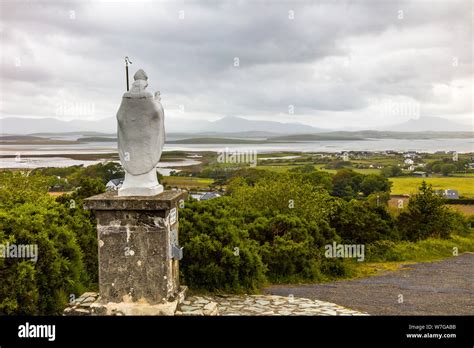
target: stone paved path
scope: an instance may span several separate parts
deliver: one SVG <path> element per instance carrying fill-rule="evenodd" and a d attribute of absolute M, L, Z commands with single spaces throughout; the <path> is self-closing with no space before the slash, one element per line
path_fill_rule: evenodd
<path fill-rule="evenodd" d="M 244 295 L 240 296 L 232 295 L 227 295 L 223 296 L 196 296 L 188 297 L 179 307 L 176 315 L 196 316 L 209 315 L 234 316 L 331 316 L 342 315 L 346 316 L 363 315 L 367 314 L 345 308 L 332 303 L 290 296 L 258 295 Z"/>
<path fill-rule="evenodd" d="M 171 312 L 165 315 L 190 316 L 359 316 L 368 314 L 348 309 L 332 303 L 290 296 L 260 295 L 231 295 L 197 296 L 187 296 L 182 302 L 176 301 L 175 306 Z M 102 308 L 103 304 L 98 303 L 98 294 L 93 292 L 87 292 L 70 304 L 64 311 L 64 315 L 71 316 L 106 315 L 106 311 L 98 311 L 97 308 Z M 157 315 L 150 312 L 150 306 L 144 304 L 139 313 L 131 315 Z M 121 303 L 121 308 L 114 305 L 115 310 L 110 315 L 125 315 L 123 310 L 127 304 Z"/>
<path fill-rule="evenodd" d="M 383 275 L 348 281 L 340 281 L 324 284 L 300 285 L 282 285 L 274 286 L 264 289 L 264 293 L 285 296 L 292 294 L 293 296 L 332 302 L 374 315 L 474 315 L 474 253 L 465 253 L 458 256 L 431 263 L 420 263 L 403 266 L 401 270 L 387 273 Z"/>

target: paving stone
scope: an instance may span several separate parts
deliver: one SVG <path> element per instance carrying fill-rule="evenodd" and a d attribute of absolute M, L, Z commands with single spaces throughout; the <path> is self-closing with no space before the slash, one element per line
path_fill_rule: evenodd
<path fill-rule="evenodd" d="M 203 314 L 206 315 L 211 315 L 218 312 L 218 308 L 217 303 L 213 302 L 210 302 L 204 306 L 203 309 Z"/>
<path fill-rule="evenodd" d="M 227 316 L 274 316 L 272 315 L 285 316 L 365 316 L 369 314 L 342 307 L 333 303 L 294 297 L 290 301 L 288 297 L 273 295 L 221 295 L 219 296 L 193 296 L 186 298 L 173 314 L 179 316 L 214 316 L 218 315 Z M 87 296 L 84 295 L 80 297 L 80 304 L 78 299 L 65 309 L 64 315 L 104 315 L 106 314 L 97 312 L 96 306 L 97 294 L 91 293 Z M 115 315 L 121 315 L 118 311 Z"/>
<path fill-rule="evenodd" d="M 185 312 L 192 311 L 199 309 L 200 309 L 199 307 L 195 306 L 187 306 L 185 305 L 180 307 L 181 311 Z"/>
<path fill-rule="evenodd" d="M 194 311 L 189 311 L 183 312 L 182 316 L 204 316 L 204 314 L 202 310 L 196 310 Z"/>
<path fill-rule="evenodd" d="M 315 304 L 311 304 L 313 303 L 307 304 L 309 303 L 302 303 L 304 304 L 300 304 L 299 307 L 302 308 L 314 308 L 319 307 Z"/>

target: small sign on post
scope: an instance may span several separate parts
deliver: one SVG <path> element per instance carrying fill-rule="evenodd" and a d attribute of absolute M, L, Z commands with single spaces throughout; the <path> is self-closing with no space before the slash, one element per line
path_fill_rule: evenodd
<path fill-rule="evenodd" d="M 170 225 L 174 225 L 172 224 L 176 223 L 177 219 L 177 210 L 178 209 L 174 208 L 170 210 L 169 217 L 169 221 Z"/>

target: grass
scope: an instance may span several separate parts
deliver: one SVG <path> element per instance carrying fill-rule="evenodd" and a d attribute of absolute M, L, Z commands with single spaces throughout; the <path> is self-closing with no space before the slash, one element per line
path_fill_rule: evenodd
<path fill-rule="evenodd" d="M 367 263 L 363 263 L 353 266 L 353 272 L 350 276 L 349 279 L 363 278 L 376 275 L 379 275 L 385 272 L 396 271 L 401 270 L 402 266 L 412 264 L 416 262 L 369 262 Z"/>
<path fill-rule="evenodd" d="M 365 169 L 361 169 L 349 167 L 346 168 L 351 169 L 354 171 L 358 173 L 365 174 L 378 174 L 380 173 L 380 169 L 370 168 Z M 315 167 L 316 169 L 330 173 L 334 174 L 338 171 L 335 169 L 325 169 L 326 164 L 316 164 Z"/>
<path fill-rule="evenodd" d="M 163 184 L 166 185 L 182 188 L 190 187 L 200 189 L 206 189 L 215 181 L 212 179 L 205 178 L 189 177 L 169 176 L 163 178 Z"/>
<path fill-rule="evenodd" d="M 416 242 L 402 241 L 388 243 L 389 247 L 371 248 L 365 247 L 366 262 L 358 262 L 354 260 L 347 260 L 346 267 L 347 273 L 344 277 L 326 276 L 318 281 L 296 281 L 293 283 L 325 283 L 340 280 L 348 280 L 380 275 L 386 272 L 407 270 L 407 267 L 401 268 L 404 266 L 421 262 L 432 262 L 442 260 L 451 257 L 455 257 L 454 252 L 456 247 L 458 255 L 465 252 L 474 252 L 474 228 L 467 236 L 452 235 L 447 239 L 430 238 Z M 276 284 L 281 282 L 274 281 L 270 283 Z M 282 283 L 289 283 L 287 280 Z"/>
<path fill-rule="evenodd" d="M 345 276 L 330 276 L 324 275 L 321 279 L 313 281 L 293 279 L 295 280 L 285 279 L 280 281 L 276 280 L 271 281 L 266 285 L 283 283 L 304 284 L 324 283 L 342 280 L 348 280 L 380 275 L 386 272 L 397 271 L 404 271 L 410 269 L 404 266 L 422 262 L 430 262 L 439 261 L 451 257 L 457 257 L 454 253 L 455 247 L 458 255 L 465 252 L 474 252 L 474 227 L 468 235 L 463 236 L 455 235 L 451 235 L 449 239 L 430 238 L 415 242 L 404 241 L 390 242 L 378 248 L 373 246 L 369 247 L 366 244 L 365 249 L 366 260 L 362 263 L 355 260 L 346 260 L 346 270 L 347 272 Z"/>
<path fill-rule="evenodd" d="M 460 196 L 471 198 L 474 198 L 474 177 L 439 177 L 433 178 L 411 177 L 398 177 L 389 179 L 393 184 L 391 192 L 393 194 L 412 194 L 416 193 L 423 180 L 432 185 L 434 189 L 453 189 L 458 190 Z"/>
<path fill-rule="evenodd" d="M 453 253 L 454 248 L 457 248 L 458 253 L 469 252 L 474 252 L 474 232 L 472 232 L 466 236 L 453 235 L 448 239 L 430 238 L 416 242 L 403 241 L 395 243 L 393 247 L 386 250 L 383 254 L 367 255 L 368 259 L 372 261 L 393 262 L 397 261 L 410 262 L 428 262 L 445 259 L 445 258 L 455 256 Z"/>
<path fill-rule="evenodd" d="M 372 255 L 370 250 L 366 250 L 366 257 L 369 262 L 351 262 L 352 270 L 349 278 L 358 278 L 376 275 L 386 271 L 395 271 L 400 270 L 402 266 L 420 262 L 430 262 L 437 261 L 451 257 L 455 257 L 454 251 L 456 250 L 458 254 L 465 252 L 474 252 L 474 229 L 471 229 L 471 233 L 465 236 L 453 235 L 448 239 L 430 238 L 416 242 L 403 241 L 394 243 L 391 247 L 381 250 L 377 254 L 377 250 L 372 250 L 376 253 Z"/>
<path fill-rule="evenodd" d="M 365 174 L 380 174 L 380 169 L 369 168 L 365 169 L 347 167 L 358 173 Z M 334 174 L 338 171 L 334 169 L 330 169 L 318 168 L 319 170 L 328 172 Z"/>
<path fill-rule="evenodd" d="M 474 178 L 474 173 L 456 173 L 451 175 L 454 177 L 469 177 Z"/>
<path fill-rule="evenodd" d="M 447 206 L 462 213 L 467 216 L 469 216 L 474 215 L 474 205 L 469 205 L 455 204 L 454 204 L 447 205 Z"/>
<path fill-rule="evenodd" d="M 284 165 L 286 166 L 278 165 L 267 165 L 261 166 L 263 165 L 257 165 L 257 169 L 265 170 L 269 170 L 274 172 L 281 173 L 286 172 L 292 168 L 301 167 L 300 165 Z"/>
<path fill-rule="evenodd" d="M 293 168 L 299 167 L 303 166 L 301 164 L 295 165 L 296 164 L 292 164 L 290 165 L 260 165 L 256 167 L 259 169 L 264 169 L 280 173 L 285 172 Z M 370 169 L 364 169 L 350 168 L 352 169 L 356 172 L 364 174 L 379 174 L 381 170 L 377 169 L 368 168 Z M 314 165 L 314 167 L 319 170 L 334 174 L 338 171 L 334 169 L 324 169 L 325 164 L 318 164 Z"/>

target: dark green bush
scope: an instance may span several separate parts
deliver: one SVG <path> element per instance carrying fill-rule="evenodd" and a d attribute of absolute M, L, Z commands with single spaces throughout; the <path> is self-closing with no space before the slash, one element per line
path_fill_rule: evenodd
<path fill-rule="evenodd" d="M 323 276 L 320 269 L 321 259 L 324 255 L 321 251 L 325 244 L 332 243 L 336 238 L 333 230 L 326 224 L 319 225 L 314 222 L 308 222 L 297 217 L 284 215 L 279 215 L 267 220 L 265 238 L 263 242 L 261 251 L 263 262 L 268 266 L 268 271 L 267 275 L 270 281 L 287 281 L 310 280 L 322 279 Z M 260 237 L 253 232 L 252 234 L 262 242 Z"/>
<path fill-rule="evenodd" d="M 53 197 L 47 195 L 48 183 L 43 177 L 22 175 L 18 173 L 3 173 L 0 177 L 0 244 L 36 244 L 38 249 L 38 258 L 36 264 L 30 260 L 11 258 L 0 258 L 0 314 L 60 314 L 64 308 L 71 294 L 79 295 L 90 282 L 90 276 L 85 272 L 84 263 L 84 254 L 70 225 L 69 209 L 55 201 Z"/>
<path fill-rule="evenodd" d="M 397 225 L 402 237 L 407 240 L 415 241 L 431 237 L 438 238 L 448 238 L 451 233 L 463 234 L 468 232 L 468 223 L 462 215 L 451 210 L 444 204 L 444 199 L 433 192 L 431 185 L 427 185 L 424 180 L 418 193 L 410 198 L 407 209 L 401 212 L 398 218 Z"/>
<path fill-rule="evenodd" d="M 180 242 L 184 248 L 184 257 L 180 264 L 181 271 L 184 282 L 193 288 L 239 292 L 256 290 L 263 284 L 265 268 L 258 250 L 258 243 L 248 238 L 248 233 L 240 228 L 243 221 L 237 212 L 230 207 L 228 197 L 215 200 L 188 203 L 186 207 L 180 211 Z"/>
<path fill-rule="evenodd" d="M 359 201 L 353 200 L 348 202 L 341 200 L 337 200 L 337 208 L 332 215 L 330 219 L 330 224 L 336 231 L 337 235 L 341 237 L 344 243 L 351 244 L 361 244 L 370 243 L 382 239 L 398 239 L 397 234 L 394 228 L 394 220 L 383 205 L 375 206 L 371 206 L 370 202 Z"/>

